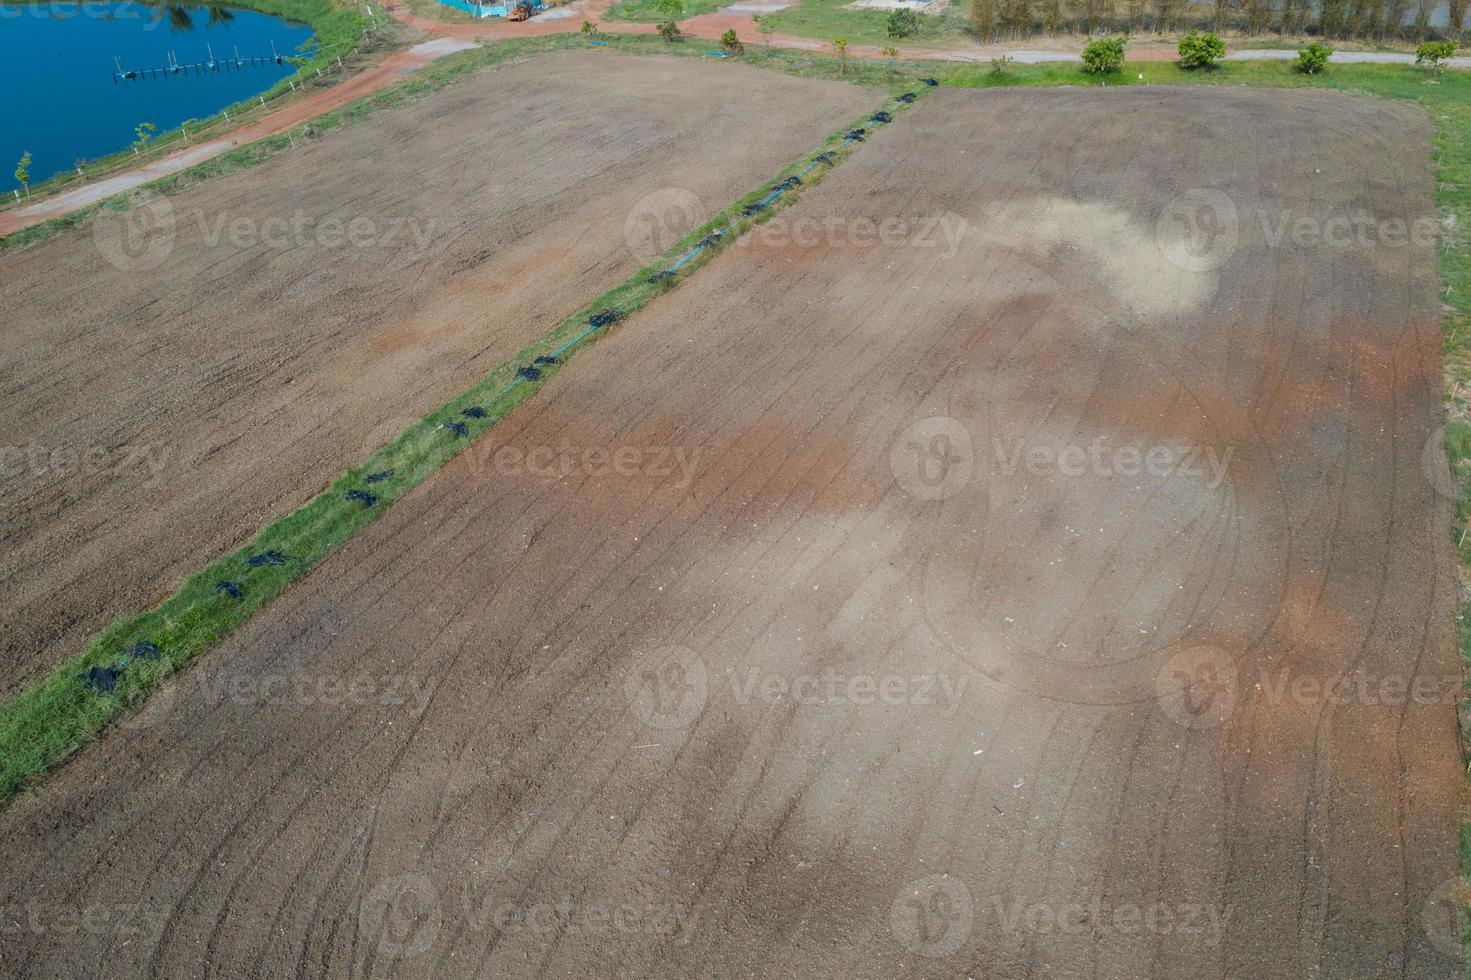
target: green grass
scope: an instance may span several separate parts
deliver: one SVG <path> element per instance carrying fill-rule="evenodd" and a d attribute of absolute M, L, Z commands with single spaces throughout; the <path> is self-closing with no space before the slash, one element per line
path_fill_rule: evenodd
<path fill-rule="evenodd" d="M 605 14 L 606 19 L 639 22 L 657 22 L 666 19 L 657 9 L 657 0 L 621 0 Z M 678 19 L 682 19 L 716 11 L 730 4 L 736 0 L 683 0 L 683 12 Z"/>
<path fill-rule="evenodd" d="M 836 38 L 846 38 L 851 45 L 891 46 L 902 49 L 906 46 L 942 47 L 959 43 L 971 37 L 967 20 L 952 9 L 936 15 L 920 14 L 920 34 L 902 39 L 891 39 L 887 34 L 888 12 L 875 10 L 851 10 L 845 8 L 852 0 L 799 0 L 796 6 L 762 18 L 763 22 L 770 23 L 778 33 L 814 38 L 828 42 Z"/>
<path fill-rule="evenodd" d="M 843 127 L 822 145 L 688 235 L 648 267 L 554 327 L 459 396 L 423 418 L 301 508 L 264 528 L 248 546 L 215 561 L 189 576 L 153 610 L 118 618 L 90 642 L 88 648 L 0 705 L 0 801 L 7 800 L 69 757 L 119 712 L 144 699 L 152 688 L 231 632 L 513 410 L 555 375 L 565 361 L 614 327 L 589 328 L 589 316 L 610 307 L 628 316 L 686 279 L 739 236 L 797 199 L 803 188 L 787 191 L 754 218 L 740 215 L 745 206 L 768 195 L 771 184 L 806 168 L 816 153 L 830 150 L 834 158 L 805 174 L 804 187 L 816 183 L 859 145 L 842 142 L 842 135 L 862 120 Z M 390 95 L 385 93 L 342 111 L 337 123 L 371 112 L 375 103 L 396 104 L 470 69 L 456 64 Z M 158 648 L 157 659 L 127 658 L 115 691 L 100 694 L 78 677 L 92 667 L 117 665 L 131 648 L 144 640 Z M 648 278 L 689 251 L 694 243 L 719 228 L 725 235 L 671 277 L 650 283 Z M 539 356 L 557 352 L 560 364 L 545 367 L 539 380 L 518 379 L 517 370 Z M 284 564 L 251 567 L 246 559 L 272 549 L 291 557 Z M 511 52 L 492 49 L 471 53 L 473 66 L 507 57 Z M 367 490 L 379 498 L 371 507 L 348 499 L 349 490 Z M 215 590 L 219 582 L 237 583 L 244 591 L 239 601 Z M 483 418 L 466 417 L 461 412 L 472 405 L 486 411 Z M 453 421 L 464 425 L 468 432 L 461 438 L 445 426 Z M 377 472 L 391 475 L 370 485 L 364 478 Z M 884 106 L 896 115 L 907 107 L 895 101 Z M 541 39 L 536 47 L 569 46 Z"/>

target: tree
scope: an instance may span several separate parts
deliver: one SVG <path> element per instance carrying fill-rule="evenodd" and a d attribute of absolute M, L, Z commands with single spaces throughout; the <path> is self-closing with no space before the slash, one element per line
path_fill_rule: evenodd
<path fill-rule="evenodd" d="M 732 28 L 724 31 L 721 37 L 721 43 L 723 48 L 729 53 L 736 56 L 742 55 L 744 50 L 742 42 L 739 39 L 736 31 Z"/>
<path fill-rule="evenodd" d="M 135 127 L 135 140 L 133 147 L 136 156 L 143 147 L 153 139 L 157 131 L 157 126 L 148 122 L 142 122 Z"/>
<path fill-rule="evenodd" d="M 1320 18 L 1319 22 L 1320 34 L 1325 37 L 1336 37 L 1342 35 L 1346 22 L 1345 0 L 1320 0 Z"/>
<path fill-rule="evenodd" d="M 1320 42 L 1313 42 L 1299 50 L 1295 66 L 1298 71 L 1305 74 L 1318 74 L 1324 71 L 1333 47 Z"/>
<path fill-rule="evenodd" d="M 587 38 L 591 38 L 596 35 L 598 30 L 595 24 L 590 21 L 585 19 L 581 23 L 580 32 Z"/>
<path fill-rule="evenodd" d="M 1049 34 L 1056 34 L 1059 30 L 1064 19 L 1063 0 L 1042 0 L 1041 13 L 1042 29 Z"/>
<path fill-rule="evenodd" d="M 1469 3 L 1471 5 L 1471 0 L 1448 0 L 1447 10 L 1448 12 L 1447 33 L 1452 40 L 1459 40 L 1463 31 Z"/>
<path fill-rule="evenodd" d="M 1033 18 L 1031 0 L 1003 0 L 1002 9 L 1002 25 L 1008 36 L 1023 36 L 1030 30 Z"/>
<path fill-rule="evenodd" d="M 888 17 L 886 25 L 886 32 L 888 37 L 894 39 L 901 39 L 911 37 L 918 34 L 920 26 L 918 14 L 914 10 L 906 8 L 899 8 L 891 11 Z"/>
<path fill-rule="evenodd" d="M 1179 40 L 1177 47 L 1181 67 L 1187 70 L 1213 67 L 1225 55 L 1225 47 L 1221 38 L 1216 33 L 1202 33 L 1192 30 Z"/>
<path fill-rule="evenodd" d="M 1122 37 L 1116 38 L 1098 38 L 1088 42 L 1081 55 L 1085 72 L 1096 74 L 1117 72 L 1121 70 L 1124 62 L 1124 50 L 1126 39 Z"/>
<path fill-rule="evenodd" d="M 1231 0 L 1213 0 L 1213 23 L 1212 27 L 1213 31 L 1218 32 L 1224 29 L 1227 25 L 1231 8 Z"/>
<path fill-rule="evenodd" d="M 1162 33 L 1174 30 L 1182 12 L 1185 0 L 1153 0 L 1155 15 L 1155 26 L 1157 31 Z"/>
<path fill-rule="evenodd" d="M 1271 0 L 1242 0 L 1242 7 L 1246 15 L 1248 35 L 1256 35 L 1265 33 L 1270 23 L 1273 10 Z"/>
<path fill-rule="evenodd" d="M 756 24 L 758 32 L 763 36 L 764 46 L 769 49 L 771 35 L 775 32 L 775 27 L 769 20 L 769 18 L 758 15 L 753 15 L 752 19 Z"/>
<path fill-rule="evenodd" d="M 657 25 L 657 32 L 668 42 L 672 42 L 680 36 L 680 30 L 676 21 L 684 15 L 684 6 L 682 0 L 657 0 L 655 7 L 656 11 L 665 19 Z"/>
<path fill-rule="evenodd" d="M 999 0 L 971 0 L 970 7 L 970 20 L 972 29 L 981 39 L 990 39 L 995 36 L 999 20 Z"/>
<path fill-rule="evenodd" d="M 848 39 L 844 37 L 834 39 L 831 43 L 837 54 L 840 62 L 840 72 L 846 75 L 846 70 L 847 60 L 846 51 L 848 43 Z"/>
<path fill-rule="evenodd" d="M 14 172 L 14 176 L 17 181 L 22 184 L 27 198 L 29 198 L 29 166 L 32 159 L 32 155 L 30 151 L 24 151 L 21 156 Z"/>
<path fill-rule="evenodd" d="M 1440 72 L 1441 62 L 1452 57 L 1457 46 L 1456 41 L 1428 41 L 1418 45 L 1416 49 L 1416 65 L 1426 64 L 1432 71 Z"/>

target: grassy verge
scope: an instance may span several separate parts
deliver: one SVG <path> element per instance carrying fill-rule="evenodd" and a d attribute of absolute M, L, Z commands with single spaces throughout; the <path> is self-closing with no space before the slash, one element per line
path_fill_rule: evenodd
<path fill-rule="evenodd" d="M 155 685 L 227 635 L 469 445 L 544 385 L 571 357 L 615 327 L 617 322 L 681 283 L 745 232 L 793 202 L 805 187 L 817 182 L 857 147 L 843 138 L 851 128 L 872 124 L 859 120 L 829 137 L 823 145 L 691 232 L 656 261 L 550 330 L 456 398 L 427 415 L 303 507 L 264 528 L 249 545 L 190 574 L 154 610 L 118 618 L 90 642 L 89 648 L 0 705 L 0 801 L 7 800 L 78 750 L 117 713 L 145 698 Z M 781 191 L 772 185 L 799 175 L 798 185 Z M 894 100 L 883 107 L 896 115 L 908 106 Z M 692 253 L 676 272 L 657 275 Z M 749 216 L 743 212 L 758 201 L 762 209 Z M 99 669 L 106 676 L 101 688 L 95 682 Z"/>
<path fill-rule="evenodd" d="M 605 19 L 638 22 L 657 22 L 665 19 L 656 8 L 657 0 L 621 0 L 605 14 Z M 683 12 L 679 19 L 695 16 L 716 11 L 730 4 L 736 0 L 683 0 Z"/>
<path fill-rule="evenodd" d="M 887 34 L 888 12 L 879 10 L 856 10 L 846 9 L 851 0 L 800 0 L 796 5 L 773 15 L 763 16 L 763 21 L 771 24 L 777 32 L 827 41 L 842 37 L 854 45 L 893 46 L 899 48 L 910 46 L 942 47 L 963 42 L 973 37 L 967 20 L 954 8 L 935 15 L 920 14 L 920 34 L 906 39 L 891 39 Z"/>

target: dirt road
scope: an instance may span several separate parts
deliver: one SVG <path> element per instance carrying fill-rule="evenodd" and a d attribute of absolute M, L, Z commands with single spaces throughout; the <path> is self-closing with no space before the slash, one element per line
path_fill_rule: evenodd
<path fill-rule="evenodd" d="M 586 354 L 509 420 L 346 546 L 141 714 L 0 815 L 0 893 L 17 923 L 0 952 L 7 975 L 1033 977 L 1459 977 L 1449 919 L 1462 785 L 1452 693 L 1459 688 L 1444 457 L 1432 439 L 1440 416 L 1435 251 L 1409 231 L 1432 210 L 1428 120 L 1402 106 L 1319 93 L 1156 90 L 942 92 L 887 128 L 792 209 Z M 59 934 L 53 923 L 100 907 L 93 929 Z"/>
<path fill-rule="evenodd" d="M 246 172 L 216 180 L 95 226 L 0 258 L 0 295 L 12 325 L 0 340 L 0 413 L 8 422 L 0 468 L 0 693 L 8 693 L 73 652 L 115 615 L 147 608 L 185 572 L 240 544 L 271 520 L 291 511 L 422 414 L 454 396 L 526 343 L 639 269 L 682 234 L 881 101 L 882 95 L 850 85 L 811 82 L 734 65 L 707 65 L 594 51 L 548 55 L 492 68 L 425 101 L 335 131 Z"/>

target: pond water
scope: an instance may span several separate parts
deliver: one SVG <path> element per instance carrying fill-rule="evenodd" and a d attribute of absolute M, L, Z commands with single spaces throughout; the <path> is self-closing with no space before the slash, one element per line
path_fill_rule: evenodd
<path fill-rule="evenodd" d="M 205 118 L 234 103 L 264 91 L 295 70 L 289 63 L 278 65 L 270 58 L 272 50 L 289 56 L 312 37 L 308 27 L 248 10 L 219 6 L 166 6 L 124 2 L 88 2 L 12 6 L 0 4 L 0 62 L 6 69 L 0 81 L 4 126 L 0 128 L 0 189 L 18 187 L 12 173 L 23 151 L 31 151 L 31 184 L 86 161 L 125 149 L 135 140 L 135 127 L 147 121 L 165 132 L 192 118 Z M 172 60 L 189 65 L 209 62 L 211 48 L 219 69 L 143 76 L 131 82 L 117 79 L 118 63 L 126 70 L 166 68 Z M 237 50 L 241 59 L 262 59 L 258 64 L 234 65 Z"/>

